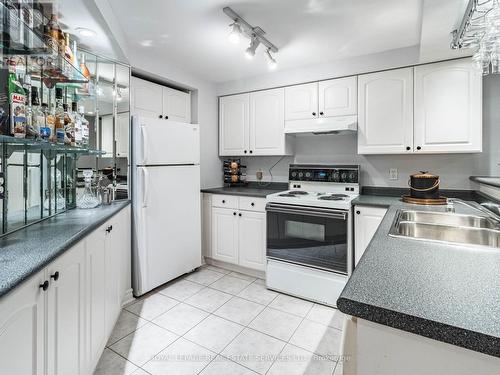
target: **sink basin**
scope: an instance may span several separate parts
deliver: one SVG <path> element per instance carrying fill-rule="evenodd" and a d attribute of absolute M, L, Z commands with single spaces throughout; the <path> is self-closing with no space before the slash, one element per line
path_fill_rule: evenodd
<path fill-rule="evenodd" d="M 475 228 L 457 227 L 442 225 L 411 222 L 399 222 L 397 233 L 401 236 L 419 239 L 451 243 L 457 243 L 471 245 L 485 246 L 499 248 L 500 232 L 495 230 Z"/>
<path fill-rule="evenodd" d="M 404 210 L 400 212 L 400 221 L 408 221 L 422 223 L 445 225 L 463 227 L 498 229 L 500 228 L 500 223 L 486 217 L 480 216 L 456 214 L 454 213 L 445 213 L 421 211 L 414 211 Z"/>
<path fill-rule="evenodd" d="M 481 216 L 421 211 L 399 210 L 396 215 L 394 222 L 389 233 L 392 236 L 409 238 L 421 240 L 470 245 L 500 248 L 500 223 L 490 218 Z"/>

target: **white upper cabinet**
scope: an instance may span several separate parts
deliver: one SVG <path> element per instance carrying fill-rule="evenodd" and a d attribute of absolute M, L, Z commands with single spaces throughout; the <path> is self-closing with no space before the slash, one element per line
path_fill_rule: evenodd
<path fill-rule="evenodd" d="M 304 120 L 318 118 L 318 82 L 286 87 L 285 90 L 285 121 L 296 120 Z"/>
<path fill-rule="evenodd" d="M 131 77 L 131 98 L 133 113 L 134 114 L 147 117 L 153 117 L 158 118 L 163 111 L 163 86 L 144 80 L 135 77 Z"/>
<path fill-rule="evenodd" d="M 184 92 L 166 87 L 163 87 L 163 118 L 166 119 L 182 122 L 189 123 L 191 122 L 191 97 L 189 93 Z"/>
<path fill-rule="evenodd" d="M 284 132 L 284 88 L 275 89 L 221 97 L 219 101 L 219 156 L 271 155 L 286 155 L 292 153 L 292 140 L 287 137 Z"/>
<path fill-rule="evenodd" d="M 248 154 L 249 148 L 249 94 L 242 94 L 238 95 L 233 95 L 219 98 L 219 154 L 222 156 L 235 156 Z"/>
<path fill-rule="evenodd" d="M 128 112 L 123 113 L 118 113 L 116 119 L 115 137 L 116 139 L 116 157 L 128 157 L 129 145 L 129 136 L 130 116 Z"/>
<path fill-rule="evenodd" d="M 349 77 L 324 81 L 320 81 L 318 88 L 319 92 L 318 96 L 319 102 L 319 117 L 326 117 L 357 115 L 357 77 L 353 76 L 354 77 Z"/>
<path fill-rule="evenodd" d="M 403 68 L 358 76 L 358 154 L 384 154 L 413 152 L 413 68 Z"/>
<path fill-rule="evenodd" d="M 155 83 L 134 77 L 131 78 L 131 109 L 132 115 L 137 115 L 147 117 L 151 117 L 189 123 L 191 122 L 191 94 L 185 92 L 169 88 Z"/>
<path fill-rule="evenodd" d="M 250 135 L 249 150 L 252 155 L 280 155 L 284 154 L 285 141 L 284 130 L 284 88 L 262 91 L 250 93 Z"/>
<path fill-rule="evenodd" d="M 418 66 L 415 67 L 415 146 L 417 153 L 482 152 L 482 75 L 473 70 L 471 59 L 463 59 Z"/>

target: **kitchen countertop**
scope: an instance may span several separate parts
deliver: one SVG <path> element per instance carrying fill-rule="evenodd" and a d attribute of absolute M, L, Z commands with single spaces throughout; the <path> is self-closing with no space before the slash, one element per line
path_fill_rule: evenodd
<path fill-rule="evenodd" d="M 471 176 L 470 179 L 472 181 L 491 186 L 500 188 L 500 177 L 490 176 Z"/>
<path fill-rule="evenodd" d="M 88 234 L 124 208 L 129 205 L 130 201 L 126 200 L 92 209 L 73 209 L 53 217 L 17 231 L 0 238 L 0 298 L 34 274 L 42 269 Z"/>
<path fill-rule="evenodd" d="M 353 203 L 388 207 L 388 211 L 348 282 L 337 302 L 338 308 L 344 313 L 391 327 L 494 356 L 500 357 L 500 250 L 427 242 L 403 238 L 391 237 L 388 234 L 397 210 L 403 208 L 411 208 L 419 210 L 446 211 L 443 206 L 416 206 L 403 203 L 399 198 L 391 197 L 360 195 Z M 459 204 L 455 204 L 456 213 L 478 213 L 477 211 Z"/>
<path fill-rule="evenodd" d="M 218 194 L 234 195 L 241 196 L 258 197 L 265 198 L 267 195 L 282 191 L 288 190 L 288 183 L 272 183 L 268 185 L 260 185 L 254 182 L 250 182 L 247 186 L 235 187 L 227 187 L 205 188 L 201 189 L 201 192 L 205 193 Z"/>

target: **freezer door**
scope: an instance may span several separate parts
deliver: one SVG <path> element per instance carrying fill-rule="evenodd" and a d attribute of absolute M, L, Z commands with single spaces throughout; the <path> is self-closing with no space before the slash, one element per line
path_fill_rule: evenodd
<path fill-rule="evenodd" d="M 192 164 L 199 164 L 200 158 L 200 150 L 199 125 L 177 122 L 168 120 L 134 117 L 132 125 L 134 136 L 133 146 L 134 152 L 134 163 L 139 166 L 154 165 L 169 165 Z"/>
<path fill-rule="evenodd" d="M 171 280 L 200 266 L 201 262 L 201 219 L 200 196 L 200 173 L 199 166 L 169 166 L 167 167 L 142 167 L 136 168 L 136 184 L 134 204 L 135 211 L 134 220 L 134 293 L 137 297 Z"/>

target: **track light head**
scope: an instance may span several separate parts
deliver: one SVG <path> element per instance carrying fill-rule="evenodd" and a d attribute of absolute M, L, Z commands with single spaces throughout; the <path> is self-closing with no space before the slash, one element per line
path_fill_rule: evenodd
<path fill-rule="evenodd" d="M 267 49 L 266 50 L 266 54 L 268 61 L 268 67 L 271 71 L 272 70 L 276 69 L 277 65 L 277 61 L 276 60 L 271 54 L 271 52 L 269 48 Z"/>
<path fill-rule="evenodd" d="M 250 43 L 250 46 L 246 49 L 245 54 L 245 56 L 249 59 L 253 59 L 253 58 L 255 55 L 256 50 L 260 43 L 260 42 L 256 37 L 255 35 L 252 35 Z"/>
<path fill-rule="evenodd" d="M 228 37 L 229 41 L 234 44 L 238 44 L 240 40 L 240 37 L 242 33 L 240 25 L 235 21 L 234 23 L 229 26 L 232 26 L 232 29 Z"/>

